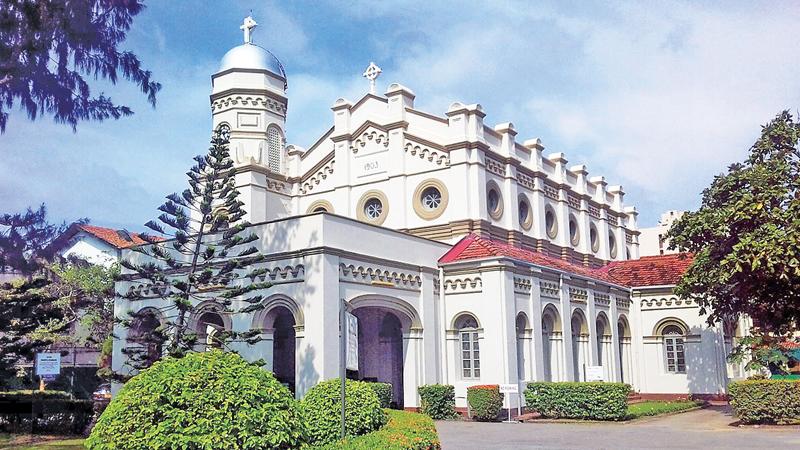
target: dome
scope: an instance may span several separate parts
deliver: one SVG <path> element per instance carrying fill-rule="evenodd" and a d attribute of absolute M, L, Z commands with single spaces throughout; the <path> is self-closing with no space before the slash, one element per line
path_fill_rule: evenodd
<path fill-rule="evenodd" d="M 251 69 L 266 70 L 285 79 L 286 75 L 283 67 L 277 57 L 267 50 L 254 44 L 247 43 L 230 49 L 223 57 L 220 65 L 219 72 L 231 69 Z"/>

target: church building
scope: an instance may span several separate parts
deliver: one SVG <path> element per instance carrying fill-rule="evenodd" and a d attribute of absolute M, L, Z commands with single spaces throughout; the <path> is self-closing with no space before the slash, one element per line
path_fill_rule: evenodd
<path fill-rule="evenodd" d="M 200 304 L 190 322 L 202 338 L 220 330 L 261 329 L 264 341 L 237 349 L 246 359 L 263 359 L 279 379 L 292 387 L 298 399 L 316 383 L 339 376 L 339 310 L 341 302 L 358 320 L 358 370 L 351 374 L 357 379 L 391 382 L 397 407 L 419 407 L 418 386 L 436 383 L 455 385 L 458 406 L 465 406 L 467 386 L 535 381 L 622 381 L 643 395 L 667 397 L 690 394 L 713 396 L 724 394 L 729 380 L 745 375 L 725 360 L 735 338 L 748 330 L 746 320 L 709 328 L 696 303 L 677 299 L 672 289 L 691 260 L 684 255 L 640 257 L 636 208 L 625 203 L 625 191 L 582 165 L 570 165 L 565 154 L 547 151 L 541 139 L 519 137 L 512 122 L 494 123 L 480 104 L 456 101 L 441 113 L 416 110 L 414 90 L 396 82 L 379 89 L 380 67 L 371 63 L 364 74 L 369 81 L 369 92 L 359 99 L 332 99 L 330 129 L 305 147 L 285 142 L 290 80 L 278 58 L 252 41 L 253 19 L 244 20 L 245 42 L 227 52 L 212 79 L 210 102 L 213 128 L 228 130 L 237 184 L 259 251 L 267 257 L 265 279 L 274 285 L 263 292 L 265 308 L 251 315 L 227 314 L 212 297 Z M 148 308 L 161 315 L 164 299 L 126 301 L 121 294 L 140 287 L 135 280 L 117 282 L 116 315 Z M 136 336 L 158 323 L 142 324 L 129 330 L 117 328 L 113 362 L 115 370 L 125 371 L 124 346 L 137 345 Z"/>

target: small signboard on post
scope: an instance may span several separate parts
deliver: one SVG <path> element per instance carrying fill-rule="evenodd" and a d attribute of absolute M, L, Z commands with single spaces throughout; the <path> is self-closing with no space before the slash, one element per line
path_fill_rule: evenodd
<path fill-rule="evenodd" d="M 346 368 L 349 370 L 358 371 L 358 321 L 356 316 L 347 311 L 345 312 L 346 318 L 346 334 L 347 338 L 346 347 Z"/>
<path fill-rule="evenodd" d="M 510 397 L 515 394 L 518 395 L 519 393 L 519 385 L 515 383 L 513 384 L 499 384 L 499 392 L 504 395 L 504 403 L 507 403 L 508 414 L 508 418 L 505 422 L 509 423 L 513 423 L 518 422 L 511 419 L 511 402 Z M 520 413 L 518 405 L 518 415 Z"/>
<path fill-rule="evenodd" d="M 586 365 L 586 381 L 590 382 L 597 381 L 604 381 L 604 373 L 603 366 L 596 366 Z"/>
<path fill-rule="evenodd" d="M 54 378 L 61 374 L 61 353 L 36 353 L 36 375 L 45 378 Z"/>

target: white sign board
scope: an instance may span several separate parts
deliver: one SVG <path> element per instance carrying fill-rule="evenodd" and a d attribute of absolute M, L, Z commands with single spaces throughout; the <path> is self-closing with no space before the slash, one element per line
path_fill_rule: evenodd
<path fill-rule="evenodd" d="M 507 394 L 515 394 L 519 392 L 519 385 L 517 384 L 501 384 L 500 383 L 499 388 L 500 393 Z"/>
<path fill-rule="evenodd" d="M 586 381 L 592 382 L 593 381 L 604 381 L 604 373 L 603 366 L 586 366 Z"/>
<path fill-rule="evenodd" d="M 345 312 L 346 318 L 346 368 L 349 370 L 358 371 L 358 324 L 357 317 L 349 312 Z"/>
<path fill-rule="evenodd" d="M 36 375 L 41 376 L 56 376 L 60 374 L 61 364 L 61 353 L 36 353 Z"/>

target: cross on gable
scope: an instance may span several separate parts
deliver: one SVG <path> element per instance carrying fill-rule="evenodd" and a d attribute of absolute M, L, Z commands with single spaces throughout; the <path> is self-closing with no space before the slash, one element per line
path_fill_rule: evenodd
<path fill-rule="evenodd" d="M 375 94 L 375 81 L 382 72 L 381 68 L 374 63 L 375 62 L 371 62 L 363 74 L 363 76 L 370 81 L 370 93 Z"/>

